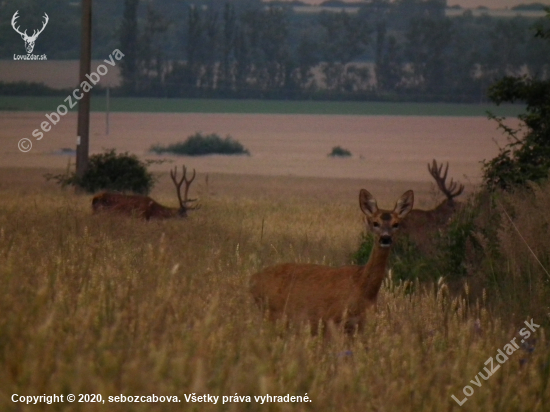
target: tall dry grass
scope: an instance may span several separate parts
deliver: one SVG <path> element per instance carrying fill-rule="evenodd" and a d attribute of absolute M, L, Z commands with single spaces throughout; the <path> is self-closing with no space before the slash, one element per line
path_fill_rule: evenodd
<path fill-rule="evenodd" d="M 485 301 L 470 302 L 465 295 L 454 298 L 442 282 L 424 290 L 388 281 L 381 292 L 378 313 L 372 313 L 364 333 L 352 340 L 338 339 L 326 340 L 294 326 L 288 330 L 264 321 L 248 293 L 248 277 L 264 266 L 280 262 L 309 262 L 337 265 L 348 263 L 359 242 L 361 220 L 356 198 L 336 201 L 328 193 L 325 199 L 302 197 L 202 195 L 203 208 L 184 221 L 146 222 L 124 217 L 91 214 L 90 198 L 41 186 L 23 189 L 5 183 L 0 189 L 0 411 L 70 410 L 87 411 L 249 410 L 284 411 L 296 410 L 383 411 L 540 411 L 549 410 L 549 360 L 544 328 L 538 329 L 534 351 L 519 350 L 479 388 L 468 382 L 485 366 L 484 362 L 513 338 L 523 326 L 487 306 Z M 89 403 L 24 405 L 11 402 L 11 395 L 101 394 L 106 404 Z M 177 395 L 180 404 L 108 403 L 108 396 Z M 306 395 L 312 402 L 258 404 L 253 395 Z M 217 404 L 186 403 L 184 395 L 193 393 L 221 396 Z M 252 396 L 252 403 L 222 403 L 221 395 Z M 451 397 L 464 398 L 462 387 L 472 385 L 475 392 L 461 408 Z M 167 191 L 157 199 L 167 204 L 172 200 Z"/>
<path fill-rule="evenodd" d="M 540 186 L 532 185 L 528 190 L 519 190 L 515 193 L 498 196 L 493 203 L 494 207 L 493 211 L 499 218 L 496 222 L 496 244 L 488 247 L 496 250 L 492 259 L 488 259 L 484 269 L 487 275 L 488 283 L 491 288 L 498 297 L 501 311 L 507 309 L 513 313 L 531 313 L 536 316 L 550 319 L 550 185 L 548 182 Z M 491 234 L 483 238 L 485 248 L 491 243 L 487 241 Z"/>

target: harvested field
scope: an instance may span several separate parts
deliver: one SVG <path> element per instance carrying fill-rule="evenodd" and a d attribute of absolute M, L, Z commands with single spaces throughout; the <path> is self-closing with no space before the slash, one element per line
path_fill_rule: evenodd
<path fill-rule="evenodd" d="M 502 136 L 493 123 L 484 118 L 472 117 L 351 116 L 219 114 L 181 114 L 117 113 L 111 114 L 109 136 L 105 134 L 105 114 L 93 113 L 91 121 L 91 153 L 97 153 L 106 148 L 115 148 L 119 151 L 129 151 L 145 158 L 162 158 L 185 163 L 203 173 L 219 173 L 249 175 L 290 176 L 430 182 L 425 164 L 433 158 L 451 163 L 451 175 L 476 185 L 480 177 L 480 161 L 493 157 L 498 149 L 495 140 L 502 140 Z M 31 133 L 45 120 L 44 114 L 35 112 L 3 112 L 0 117 L 3 126 L 0 132 L 0 164 L 4 167 L 30 167 L 65 168 L 68 157 L 57 154 L 62 148 L 75 148 L 76 114 L 69 113 L 37 142 Z M 251 151 L 252 156 L 158 157 L 147 153 L 150 146 L 157 143 L 166 144 L 181 141 L 194 132 L 217 133 L 222 136 L 229 134 L 239 141 Z M 353 152 L 353 158 L 341 159 L 328 158 L 327 154 L 337 144 Z M 29 153 L 20 153 L 16 143 L 23 137 L 32 139 L 33 147 Z M 158 171 L 167 171 L 167 165 L 159 165 L 154 167 Z"/>

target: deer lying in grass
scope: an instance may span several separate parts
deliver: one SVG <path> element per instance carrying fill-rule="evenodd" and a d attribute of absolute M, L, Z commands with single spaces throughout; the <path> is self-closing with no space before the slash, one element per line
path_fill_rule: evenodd
<path fill-rule="evenodd" d="M 316 333 L 319 322 L 342 327 L 349 333 L 362 328 L 368 308 L 375 306 L 379 291 L 386 274 L 386 268 L 394 235 L 404 217 L 412 210 L 414 199 L 413 191 L 409 190 L 400 197 L 392 211 L 378 209 L 376 200 L 368 191 L 361 189 L 359 196 L 360 207 L 366 217 L 366 224 L 375 237 L 375 241 L 369 260 L 365 266 L 346 266 L 337 268 L 312 264 L 299 264 L 287 263 L 271 267 L 253 275 L 251 279 L 251 291 L 255 300 L 263 310 L 267 311 L 271 320 L 283 318 L 296 322 L 309 322 L 313 333 Z"/>
<path fill-rule="evenodd" d="M 106 211 L 124 214 L 138 217 L 146 220 L 153 219 L 164 219 L 176 217 L 182 218 L 187 217 L 187 211 L 196 209 L 200 206 L 189 206 L 188 203 L 196 201 L 196 199 L 188 199 L 188 194 L 189 188 L 196 175 L 195 169 L 190 179 L 185 178 L 187 170 L 184 165 L 182 177 L 178 182 L 177 177 L 177 167 L 170 171 L 171 178 L 176 188 L 178 198 L 180 206 L 175 208 L 167 207 L 160 204 L 148 196 L 140 195 L 130 195 L 106 192 L 101 193 L 93 197 L 92 202 L 92 208 L 94 212 Z M 183 200 L 181 194 L 181 186 L 185 181 L 185 188 Z"/>
<path fill-rule="evenodd" d="M 443 164 L 438 166 L 435 158 L 430 166 L 428 163 L 428 170 L 430 174 L 434 179 L 439 189 L 446 197 L 438 206 L 430 210 L 424 210 L 416 209 L 412 210 L 402 226 L 402 233 L 410 236 L 420 247 L 423 242 L 426 235 L 434 231 L 445 227 L 453 215 L 460 207 L 460 203 L 453 200 L 457 197 L 464 191 L 464 185 L 454 182 L 452 178 L 448 185 L 446 181 L 449 167 L 448 161 L 442 174 Z"/>

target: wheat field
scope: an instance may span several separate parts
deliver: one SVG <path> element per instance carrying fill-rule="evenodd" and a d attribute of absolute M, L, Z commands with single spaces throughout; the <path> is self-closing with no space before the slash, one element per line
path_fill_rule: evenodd
<path fill-rule="evenodd" d="M 210 156 L 184 157 L 184 163 L 200 172 L 244 175 L 313 177 L 389 181 L 432 182 L 425 165 L 434 158 L 441 162 L 450 161 L 450 174 L 464 183 L 474 185 L 480 182 L 480 162 L 495 156 L 506 141 L 496 124 L 482 117 L 306 115 L 195 113 L 111 113 L 109 135 L 105 134 L 105 113 L 91 113 L 90 142 L 90 153 L 100 153 L 113 147 L 119 152 L 129 151 L 145 159 L 181 162 L 180 158 L 173 156 L 157 156 L 149 152 L 151 146 L 157 144 L 166 145 L 182 141 L 196 132 L 216 133 L 222 137 L 230 135 L 250 150 L 252 156 Z M 1 167 L 63 169 L 67 163 L 67 157 L 59 153 L 64 149 L 75 149 L 76 113 L 68 113 L 38 141 L 32 134 L 46 119 L 44 112 L 0 112 L 0 163 Z M 346 160 L 326 157 L 337 144 L 349 150 L 354 155 Z M 30 139 L 33 148 L 27 154 L 18 151 L 18 141 L 23 138 Z M 162 164 L 151 166 L 155 172 L 166 172 L 170 165 Z M 510 126 L 515 127 L 518 121 L 510 120 Z"/>
<path fill-rule="evenodd" d="M 409 184 L 291 177 L 260 177 L 211 174 L 207 183 L 205 174 L 200 174 L 193 189 L 203 205 L 187 219 L 148 223 L 120 216 L 92 215 L 89 195 L 79 195 L 44 182 L 38 169 L 0 169 L 0 405 L 2 411 L 62 410 L 67 411 L 406 411 L 548 411 L 550 362 L 543 325 L 535 331 L 537 351 L 522 345 L 500 366 L 495 357 L 518 334 L 529 314 L 513 318 L 491 307 L 484 298 L 472 300 L 466 285 L 459 294 L 450 293 L 444 281 L 421 287 L 388 279 L 382 289 L 377 312 L 372 312 L 364 332 L 354 338 L 312 336 L 305 327 L 275 325 L 263 320 L 248 291 L 248 277 L 265 266 L 281 262 L 310 262 L 337 266 L 349 263 L 363 230 L 357 199 L 359 188 L 365 187 L 377 195 L 380 207 L 389 207 Z M 175 196 L 165 175 L 152 196 L 166 205 L 174 204 Z M 14 394 L 19 401 L 21 396 L 63 395 L 64 402 L 28 404 L 13 401 Z M 120 402 L 121 396 L 154 396 L 165 401 L 153 403 Z M 478 378 L 490 356 L 499 367 L 487 380 Z M 191 402 L 191 395 L 219 397 L 216 402 Z M 80 395 L 100 395 L 101 402 L 78 402 Z M 425 185 L 418 196 L 429 197 L 429 187 Z M 285 401 L 285 395 L 300 397 L 296 402 Z M 76 395 L 76 402 L 67 402 L 68 394 Z M 452 397 L 467 400 L 461 407 Z M 290 188 L 283 197 L 280 188 Z"/>

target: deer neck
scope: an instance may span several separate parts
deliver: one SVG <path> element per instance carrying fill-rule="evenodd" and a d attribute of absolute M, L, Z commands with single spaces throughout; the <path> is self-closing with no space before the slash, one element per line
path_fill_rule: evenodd
<path fill-rule="evenodd" d="M 386 269 L 391 247 L 381 247 L 378 242 L 375 242 L 369 259 L 363 269 L 361 277 L 361 287 L 364 295 L 367 300 L 375 300 L 378 294 L 383 281 L 386 275 Z"/>
<path fill-rule="evenodd" d="M 437 220 L 437 224 L 442 224 L 446 223 L 453 213 L 455 206 L 453 199 L 448 199 L 444 201 L 434 209 L 434 216 Z"/>
<path fill-rule="evenodd" d="M 181 210 L 183 209 L 176 207 L 170 207 L 162 206 L 162 208 L 163 216 L 168 217 L 177 217 L 181 216 Z"/>

